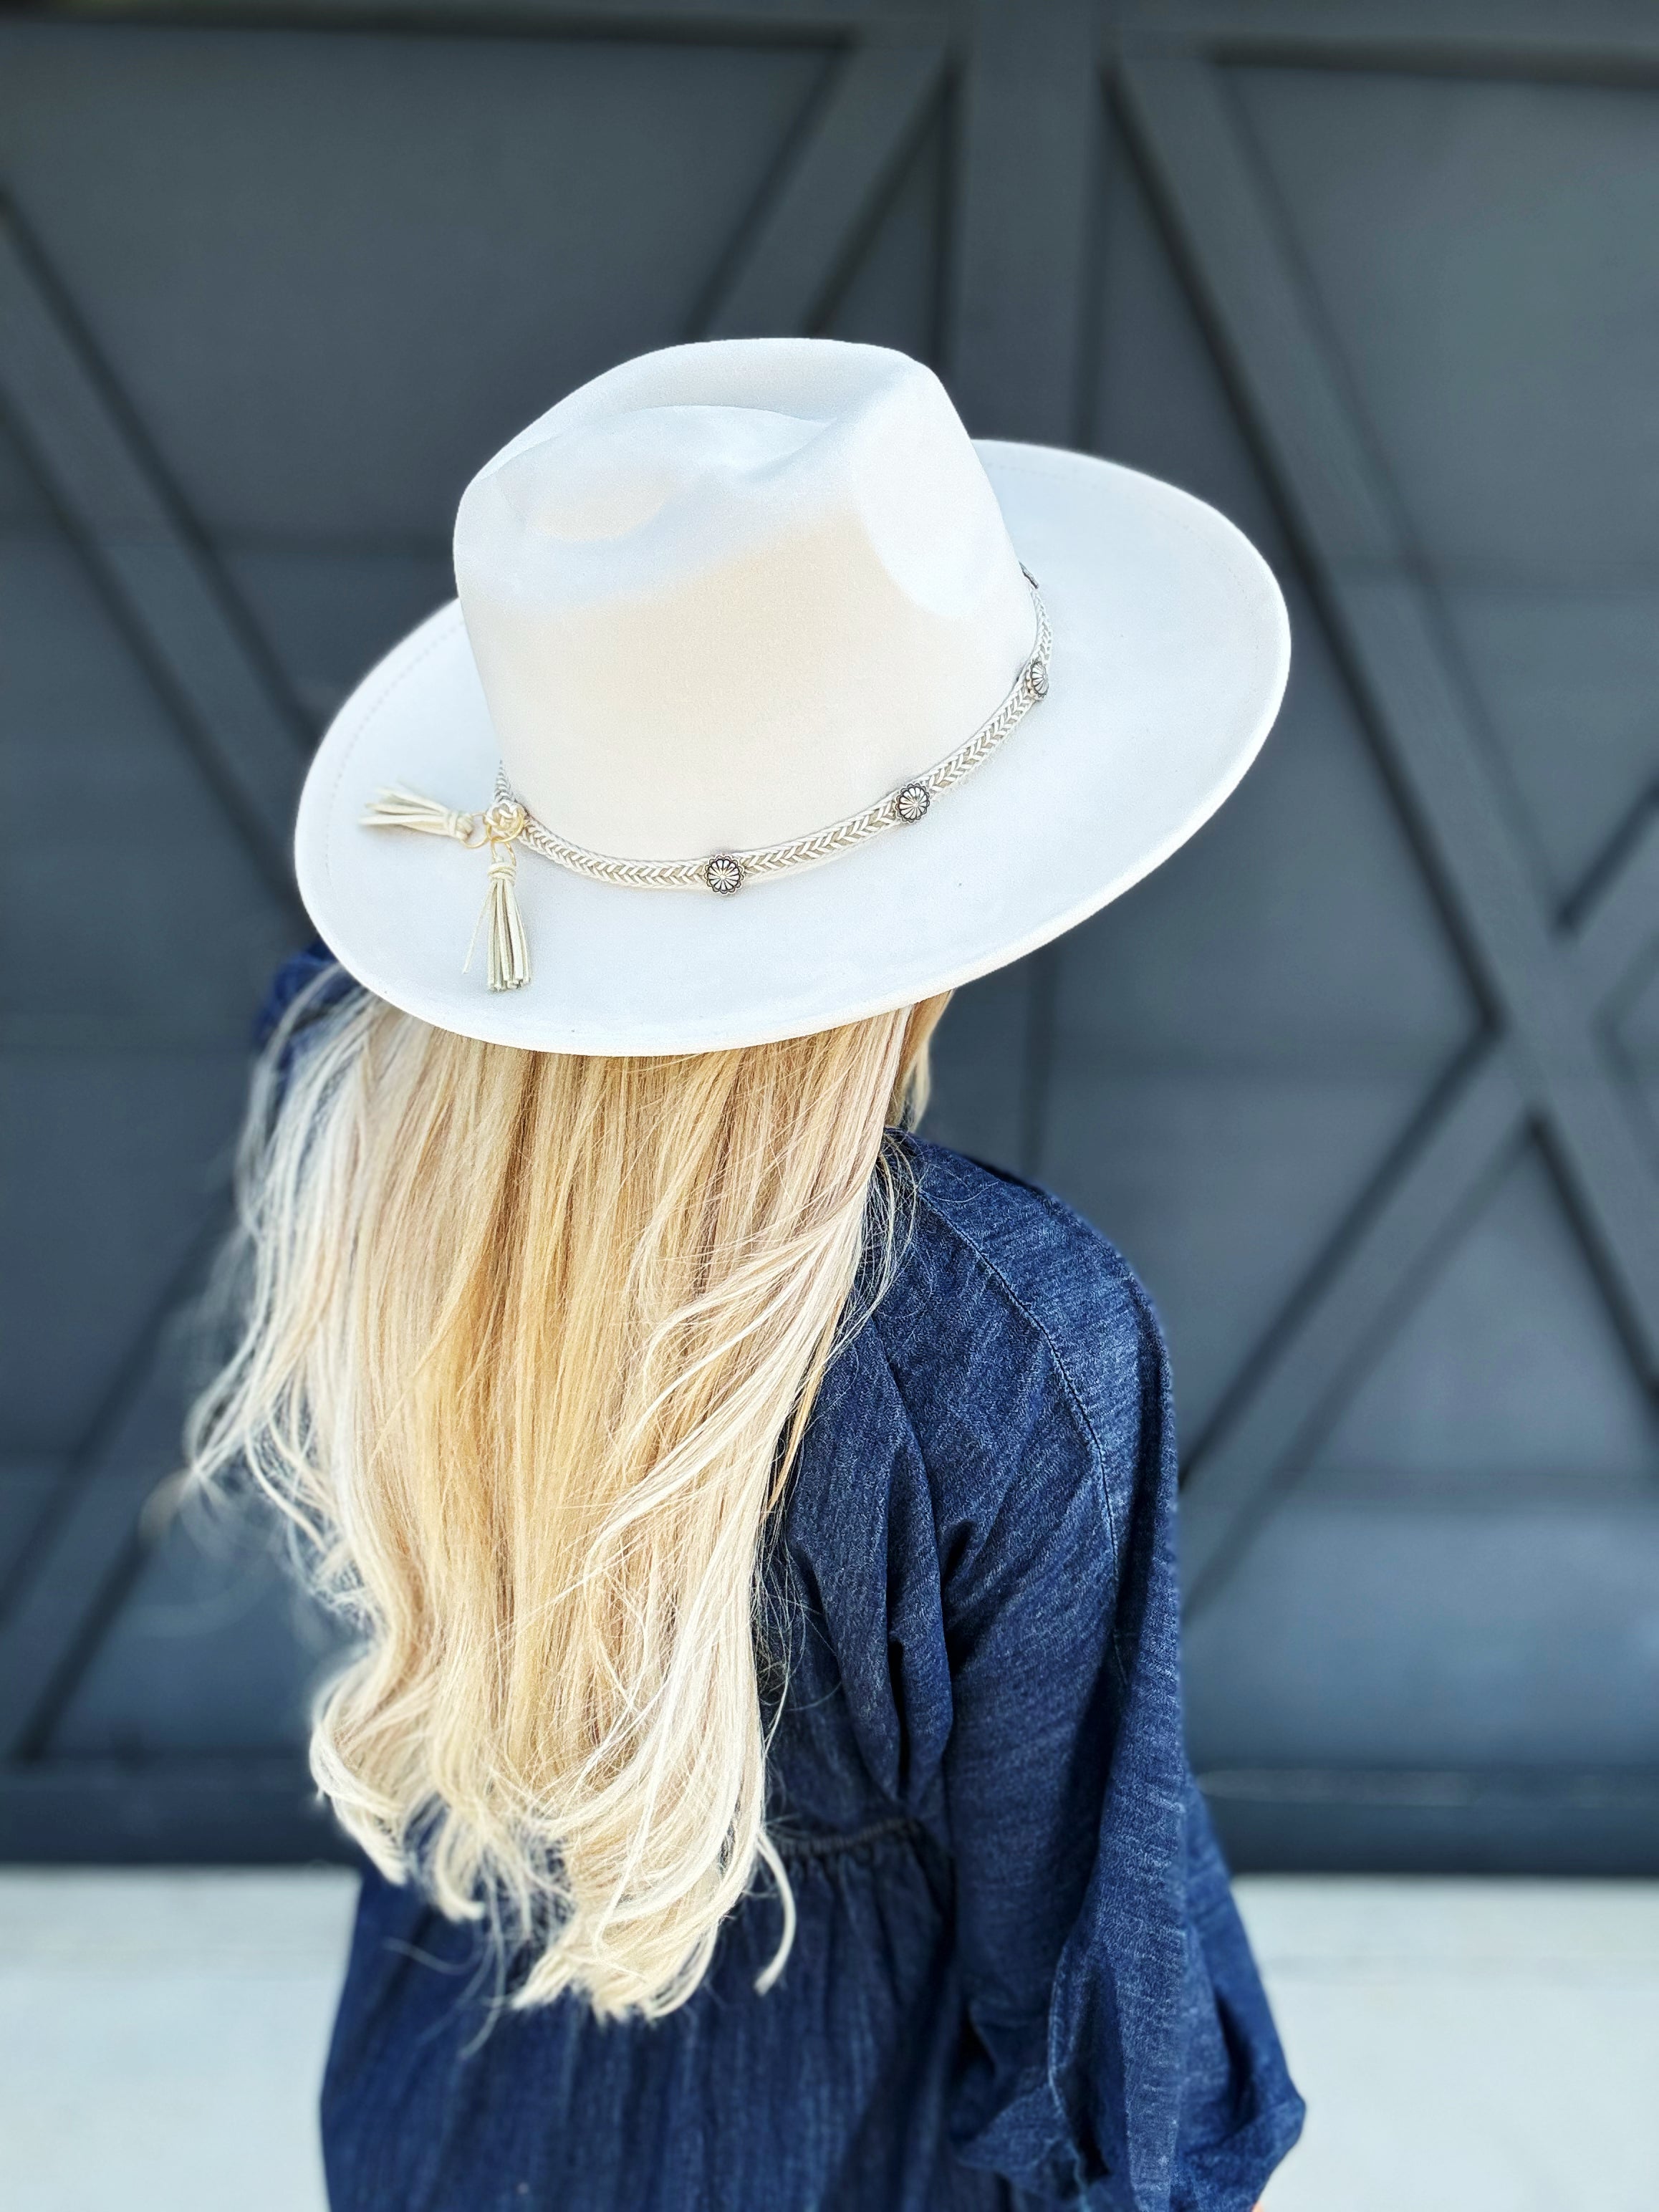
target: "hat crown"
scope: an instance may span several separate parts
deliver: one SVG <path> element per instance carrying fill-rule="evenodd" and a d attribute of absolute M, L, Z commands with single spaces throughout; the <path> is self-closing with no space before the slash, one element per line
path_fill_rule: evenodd
<path fill-rule="evenodd" d="M 454 561 L 462 610 L 507 775 L 528 806 L 559 834 L 601 853 L 653 860 L 767 845 L 807 835 L 868 805 L 957 746 L 998 708 L 1031 645 L 1031 605 L 996 498 L 954 407 L 931 370 L 884 349 L 814 340 L 737 340 L 677 348 L 624 364 L 569 395 L 509 443 L 466 488 L 457 519 Z"/>

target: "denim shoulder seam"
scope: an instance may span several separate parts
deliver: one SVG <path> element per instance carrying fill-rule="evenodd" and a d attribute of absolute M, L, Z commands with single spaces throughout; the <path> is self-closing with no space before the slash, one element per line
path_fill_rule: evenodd
<path fill-rule="evenodd" d="M 1017 1292 L 1002 1269 L 966 1228 L 947 1218 L 928 1197 L 919 1179 L 916 1198 L 948 1233 L 961 1239 L 1014 1309 L 1042 1340 L 1088 1443 L 1097 1495 L 1112 1548 L 1114 1576 L 1121 1571 L 1122 1546 L 1106 1474 L 1105 1450 L 1080 1390 L 1048 1326 Z M 1112 1636 L 1113 1650 L 1121 1672 L 1122 1664 L 1115 1618 Z M 1038 1194 L 1048 1204 L 1047 1193 Z"/>

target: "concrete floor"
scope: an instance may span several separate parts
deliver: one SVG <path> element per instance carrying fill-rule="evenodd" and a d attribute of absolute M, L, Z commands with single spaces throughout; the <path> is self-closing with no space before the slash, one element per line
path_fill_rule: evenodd
<path fill-rule="evenodd" d="M 1659 1884 L 1255 1878 L 1237 1886 L 1295 2075 L 1310 2108 L 1304 2139 L 1267 2191 L 1267 2212 L 1655 2212 L 1659 2189 Z"/>
<path fill-rule="evenodd" d="M 1654 2212 L 1659 2179 L 1659 1885 L 1252 1879 L 1238 1888 L 1311 2116 L 1305 2140 L 1269 2190 L 1267 2212 Z M 0 1873 L 0 2204 L 13 2212 L 318 2212 L 324 2204 L 312 2110 L 352 1901 L 349 1877 L 319 1872 Z"/>

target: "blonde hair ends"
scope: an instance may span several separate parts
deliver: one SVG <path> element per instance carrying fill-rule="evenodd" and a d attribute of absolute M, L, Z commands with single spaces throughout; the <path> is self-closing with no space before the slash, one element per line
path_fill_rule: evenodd
<path fill-rule="evenodd" d="M 707 1971 L 720 1923 L 765 1866 L 783 1903 L 783 1939 L 762 1985 L 781 1971 L 793 1930 L 789 1881 L 765 1829 L 766 1744 L 755 1656 L 763 1536 L 847 1311 L 872 1217 L 890 1256 L 896 1192 L 885 1123 L 914 1121 L 925 1099 L 927 1044 L 945 999 L 784 1042 L 674 1058 L 605 1058 L 535 1053 L 456 1036 L 358 994 L 330 1009 L 294 1008 L 262 1060 L 241 1158 L 240 1341 L 191 1418 L 191 1474 L 210 1483 L 242 1467 L 300 1529 L 308 1577 L 358 1630 L 356 1653 L 321 1694 L 313 1719 L 312 1771 L 346 1828 L 389 1878 L 419 1880 L 447 1916 L 485 1918 L 501 1948 L 530 1948 L 519 2004 L 578 1991 L 599 2015 L 663 2014 L 685 2001 Z"/>

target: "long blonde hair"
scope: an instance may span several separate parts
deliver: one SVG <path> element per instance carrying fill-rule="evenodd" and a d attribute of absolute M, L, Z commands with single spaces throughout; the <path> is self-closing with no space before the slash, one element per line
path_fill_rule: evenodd
<path fill-rule="evenodd" d="M 781 1895 L 783 1935 L 763 1985 L 781 1970 L 793 1930 L 790 1885 L 765 1828 L 766 1738 L 755 1657 L 764 1528 L 797 1451 L 871 1235 L 891 1254 L 898 1167 L 884 1125 L 915 1119 L 926 1096 L 927 1043 L 944 999 L 788 1042 L 673 1058 L 604 1058 L 532 1052 L 458 1037 L 358 993 L 331 1007 L 295 1007 L 263 1056 L 240 1160 L 240 1341 L 191 1418 L 191 1474 L 207 1483 L 243 1467 L 298 1528 L 308 1577 L 356 1628 L 354 1654 L 321 1694 L 313 1717 L 312 1771 L 347 1829 L 389 1877 L 419 1880 L 447 1916 L 485 1919 L 499 1949 L 530 1948 L 517 2003 L 578 1990 L 600 2015 L 665 2014 L 690 1996 L 708 1968 L 720 1924 L 764 1865 Z"/>

